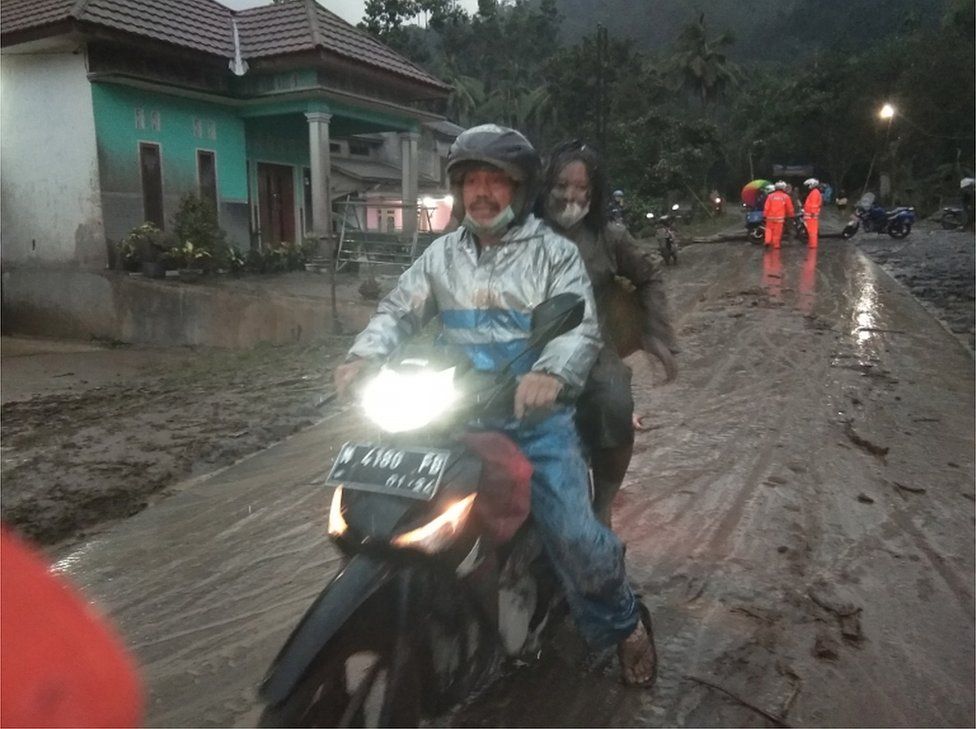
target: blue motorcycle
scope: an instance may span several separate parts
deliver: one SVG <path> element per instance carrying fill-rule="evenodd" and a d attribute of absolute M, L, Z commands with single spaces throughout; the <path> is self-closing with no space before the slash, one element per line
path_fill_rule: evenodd
<path fill-rule="evenodd" d="M 763 210 L 747 210 L 745 217 L 747 235 L 751 242 L 758 245 L 764 243 L 765 239 L 765 216 Z M 809 235 L 801 212 L 791 219 L 795 233 L 801 241 L 806 241 Z"/>
<path fill-rule="evenodd" d="M 855 207 L 854 214 L 849 222 L 842 232 L 842 238 L 848 239 L 854 235 L 863 224 L 865 232 L 886 233 L 893 238 L 898 239 L 904 238 L 909 234 L 916 219 L 915 207 L 899 207 L 889 210 L 876 203 L 875 196 L 871 193 L 866 193 Z"/>

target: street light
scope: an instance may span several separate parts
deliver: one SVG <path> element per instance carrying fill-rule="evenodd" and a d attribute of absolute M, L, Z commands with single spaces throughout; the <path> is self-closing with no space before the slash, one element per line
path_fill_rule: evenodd
<path fill-rule="evenodd" d="M 892 120 L 896 112 L 894 106 L 886 101 L 878 112 L 878 118 L 887 122 L 884 143 L 884 148 L 887 149 L 889 145 L 891 126 Z M 862 192 L 862 197 L 865 192 L 870 182 L 871 177 L 878 155 L 877 150 L 872 157 Z"/>
<path fill-rule="evenodd" d="M 886 121 L 885 148 L 888 154 L 888 160 L 889 170 L 887 175 L 882 175 L 882 178 L 887 178 L 887 190 L 884 190 L 884 184 L 879 191 L 889 203 L 893 188 L 894 164 L 894 151 L 890 144 L 890 136 L 892 120 L 895 115 L 895 108 L 889 103 L 884 103 L 879 112 L 879 118 Z"/>

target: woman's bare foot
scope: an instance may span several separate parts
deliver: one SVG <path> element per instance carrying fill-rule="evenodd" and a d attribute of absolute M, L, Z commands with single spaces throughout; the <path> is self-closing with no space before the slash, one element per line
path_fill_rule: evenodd
<path fill-rule="evenodd" d="M 643 618 L 638 623 L 634 631 L 625 639 L 618 644 L 618 655 L 622 671 L 622 677 L 625 684 L 629 686 L 648 688 L 652 686 L 656 678 L 657 670 L 657 659 L 653 636 L 645 625 Z"/>

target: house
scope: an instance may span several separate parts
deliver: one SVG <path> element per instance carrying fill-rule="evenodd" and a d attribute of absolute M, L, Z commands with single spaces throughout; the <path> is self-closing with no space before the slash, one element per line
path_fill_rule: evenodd
<path fill-rule="evenodd" d="M 336 200 L 373 201 L 378 210 L 369 224 L 390 225 L 383 209 L 401 212 L 391 224 L 408 236 L 416 231 L 417 216 L 401 214 L 420 197 L 441 215 L 450 207 L 442 161 L 452 133 L 460 131 L 441 117 L 450 87 L 312 0 L 290 0 L 237 12 L 213 0 L 5 0 L 0 18 L 0 132 L 2 263 L 5 273 L 18 267 L 104 268 L 112 262 L 113 243 L 146 220 L 166 229 L 182 195 L 190 191 L 213 201 L 230 240 L 240 248 L 332 235 L 339 227 L 333 220 Z M 420 215 L 422 228 L 430 216 Z"/>

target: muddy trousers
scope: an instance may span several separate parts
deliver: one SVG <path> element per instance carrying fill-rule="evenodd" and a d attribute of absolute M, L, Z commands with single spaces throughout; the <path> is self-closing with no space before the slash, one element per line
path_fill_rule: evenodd
<path fill-rule="evenodd" d="M 589 454 L 593 473 L 594 487 L 593 509 L 601 523 L 612 529 L 612 507 L 614 499 L 622 484 L 632 456 L 633 448 L 633 443 L 624 446 L 594 450 Z"/>
<path fill-rule="evenodd" d="M 767 219 L 765 226 L 765 245 L 775 248 L 780 248 L 784 225 L 784 220 L 777 220 Z"/>
<path fill-rule="evenodd" d="M 500 429 L 515 441 L 533 466 L 531 506 L 532 516 L 546 551 L 563 587 L 573 616 L 581 635 L 591 647 L 598 650 L 615 645 L 632 633 L 638 622 L 637 600 L 626 579 L 623 546 L 615 534 L 598 521 L 590 505 L 587 466 L 582 456 L 572 408 L 560 408 L 539 423 L 529 424 L 507 421 Z"/>
<path fill-rule="evenodd" d="M 634 403 L 631 388 L 631 371 L 610 348 L 604 347 L 597 358 L 578 402 L 576 421 L 582 442 L 591 462 L 594 480 L 594 510 L 602 523 L 610 528 L 612 504 L 625 476 L 632 454 L 634 439 L 633 419 Z"/>
<path fill-rule="evenodd" d="M 805 217 L 804 223 L 808 234 L 808 248 L 818 248 L 819 219 L 815 217 Z"/>

